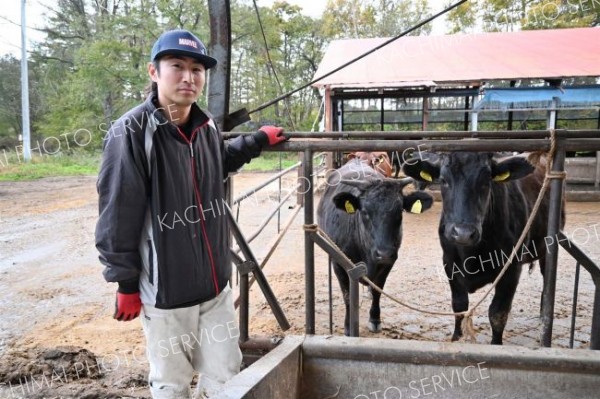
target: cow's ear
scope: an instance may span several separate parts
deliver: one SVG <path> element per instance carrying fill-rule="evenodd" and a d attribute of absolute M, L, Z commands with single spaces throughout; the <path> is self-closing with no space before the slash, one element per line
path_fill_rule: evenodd
<path fill-rule="evenodd" d="M 349 214 L 353 214 L 357 212 L 357 211 L 361 209 L 360 202 L 359 198 L 347 192 L 343 192 L 338 194 L 333 197 L 333 201 L 336 207 Z"/>
<path fill-rule="evenodd" d="M 532 173 L 535 169 L 533 165 L 524 158 L 520 157 L 512 157 L 499 162 L 492 162 L 492 180 L 496 182 L 506 182 L 522 178 Z"/>
<path fill-rule="evenodd" d="M 429 161 L 416 158 L 414 158 L 406 161 L 403 166 L 402 169 L 405 174 L 415 179 L 416 180 L 431 183 L 438 179 L 440 174 L 440 169 L 438 165 Z"/>
<path fill-rule="evenodd" d="M 349 153 L 347 156 L 347 160 L 350 160 L 356 158 L 356 154 L 354 153 Z"/>
<path fill-rule="evenodd" d="M 426 192 L 420 191 L 416 191 L 404 197 L 403 202 L 403 207 L 407 212 L 414 213 L 418 214 L 430 209 L 434 201 L 432 196 Z"/>

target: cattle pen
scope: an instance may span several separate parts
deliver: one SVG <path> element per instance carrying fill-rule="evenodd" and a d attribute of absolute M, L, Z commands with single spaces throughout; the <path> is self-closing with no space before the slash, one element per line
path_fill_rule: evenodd
<path fill-rule="evenodd" d="M 481 152 L 515 151 L 549 151 L 553 142 L 556 147 L 551 171 L 559 175 L 564 170 L 565 151 L 600 150 L 600 133 L 596 130 L 547 130 L 535 131 L 488 131 L 466 132 L 462 131 L 444 132 L 343 132 L 321 133 L 299 132 L 287 133 L 291 140 L 277 147 L 274 151 L 298 152 L 303 156 L 298 180 L 300 196 L 299 200 L 304 209 L 304 226 L 314 226 L 314 198 L 316 187 L 313 180 L 317 174 L 313 169 L 313 157 L 317 152 L 362 151 L 393 151 L 404 154 L 421 151 L 434 152 L 468 151 Z M 559 230 L 559 218 L 564 192 L 564 181 L 555 177 L 549 184 L 551 202 L 549 220 L 548 237 L 557 237 L 556 242 L 560 243 L 574 259 L 578 271 L 581 265 L 590 275 L 595 287 L 590 339 L 590 349 L 600 349 L 600 268 L 574 244 L 568 242 Z M 557 267 L 558 245 L 552 245 L 547 248 L 549 253 L 546 264 L 546 280 L 543 296 L 540 341 L 542 347 L 552 346 L 552 335 Z M 304 272 L 305 334 L 310 336 L 315 334 L 315 244 L 322 244 L 309 229 L 304 232 L 305 268 Z M 425 349 L 415 358 L 417 363 L 469 365 L 462 360 L 454 363 L 443 360 L 444 354 L 434 356 L 429 352 L 462 350 L 459 344 L 446 344 Z M 243 348 L 254 348 L 273 349 L 276 345 L 269 341 L 250 339 L 248 332 L 248 304 L 246 300 L 240 307 L 240 331 L 245 331 L 241 344 Z M 511 351 L 515 370 L 520 367 L 537 372 L 544 372 L 544 361 L 536 356 L 538 352 Z M 243 378 L 232 383 L 245 386 L 239 397 L 261 397 L 249 393 L 266 392 L 272 388 L 258 387 L 259 382 L 269 380 L 264 376 L 273 372 L 280 373 L 276 366 L 257 380 L 247 375 L 254 372 L 250 366 Z M 356 342 L 349 338 L 340 343 L 336 340 L 330 341 L 347 348 L 348 353 L 329 354 L 334 358 L 350 361 L 354 352 L 368 351 L 370 339 L 359 338 Z M 575 360 L 572 371 L 578 368 L 577 363 L 586 370 L 598 370 L 597 357 Z M 313 341 L 304 341 L 313 349 L 305 348 L 297 342 L 294 350 L 307 354 L 314 353 Z M 358 332 L 356 294 L 351 312 L 354 331 Z M 253 259 L 241 259 L 246 272 L 256 270 Z M 277 319 L 282 330 L 286 331 L 285 316 L 279 315 Z M 242 298 L 248 298 L 247 286 L 240 284 Z M 326 350 L 328 340 L 320 340 L 317 346 L 326 345 L 315 352 Z M 373 354 L 370 360 L 386 362 Z M 531 364 L 518 357 L 535 359 Z M 308 364 L 315 359 L 306 357 L 303 361 Z M 303 373 L 302 367 L 290 373 Z M 298 393 L 299 397 L 317 397 Z M 574 290 L 575 301 L 578 287 L 576 283 Z M 230 137 L 241 133 L 225 133 Z M 494 354 L 488 360 L 493 363 Z M 422 356 L 430 360 L 424 363 Z M 254 385 L 246 386 L 251 380 Z M 552 356 L 560 356 L 556 351 Z M 548 358 L 549 364 L 555 361 Z M 355 292 L 358 284 L 355 280 Z M 284 361 L 280 357 L 277 363 Z M 507 393 L 505 397 L 514 397 Z M 369 397 L 368 390 L 364 397 Z"/>

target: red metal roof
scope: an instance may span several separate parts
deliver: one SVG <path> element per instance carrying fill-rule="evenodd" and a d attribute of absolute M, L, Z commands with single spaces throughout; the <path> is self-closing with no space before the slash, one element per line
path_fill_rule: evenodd
<path fill-rule="evenodd" d="M 600 76 L 600 28 L 576 28 L 572 29 L 538 30 L 503 33 L 463 34 L 441 36 L 406 36 L 395 41 L 362 59 L 314 84 L 318 87 L 327 85 L 331 87 L 405 87 L 412 82 L 421 87 L 423 82 L 432 81 L 437 84 L 509 79 L 538 78 L 555 78 L 589 76 Z M 388 40 L 387 38 L 335 40 L 330 44 L 315 74 L 317 78 Z"/>

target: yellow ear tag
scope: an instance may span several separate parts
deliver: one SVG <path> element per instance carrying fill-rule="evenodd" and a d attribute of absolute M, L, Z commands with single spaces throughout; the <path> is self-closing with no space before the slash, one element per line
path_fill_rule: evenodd
<path fill-rule="evenodd" d="M 425 180 L 429 182 L 431 182 L 433 181 L 432 176 L 428 173 L 424 171 L 420 171 L 420 177 Z"/>
<path fill-rule="evenodd" d="M 509 178 L 510 174 L 510 172 L 508 171 L 506 171 L 502 173 L 493 177 L 493 181 L 497 182 L 501 182 L 504 181 Z"/>
<path fill-rule="evenodd" d="M 420 214 L 422 211 L 422 204 L 420 200 L 417 200 L 412 206 L 410 212 L 416 214 Z"/>
<path fill-rule="evenodd" d="M 352 214 L 356 212 L 355 208 L 349 200 L 346 200 L 345 205 L 345 210 L 348 214 Z"/>

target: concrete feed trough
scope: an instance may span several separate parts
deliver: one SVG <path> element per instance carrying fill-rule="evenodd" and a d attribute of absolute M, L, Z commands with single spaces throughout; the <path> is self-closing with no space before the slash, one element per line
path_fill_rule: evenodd
<path fill-rule="evenodd" d="M 288 336 L 278 347 L 233 378 L 219 398 L 287 399 L 304 398 L 308 399 L 343 398 L 363 399 L 438 398 L 598 398 L 600 390 L 600 355 L 597 351 L 544 348 L 530 349 L 520 347 L 451 343 L 439 343 L 403 340 L 314 336 L 306 337 Z"/>

